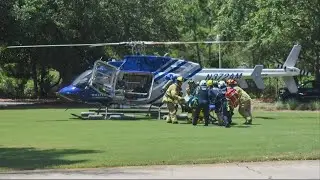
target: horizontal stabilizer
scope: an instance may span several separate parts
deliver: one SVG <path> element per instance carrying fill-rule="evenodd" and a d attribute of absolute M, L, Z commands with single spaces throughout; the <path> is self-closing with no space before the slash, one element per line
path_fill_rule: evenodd
<path fill-rule="evenodd" d="M 313 75 L 309 72 L 305 70 L 300 70 L 300 75 L 305 76 L 310 76 Z"/>
<path fill-rule="evenodd" d="M 278 69 L 283 69 L 284 67 L 284 65 L 283 64 L 275 63 L 275 67 Z"/>
<path fill-rule="evenodd" d="M 299 53 L 300 55 L 301 45 L 294 45 L 294 46 L 291 51 L 284 64 L 282 65 L 285 67 L 294 67 L 298 59 Z"/>
<path fill-rule="evenodd" d="M 293 77 L 289 76 L 291 77 L 284 76 L 283 79 L 286 85 L 286 86 L 291 93 L 295 93 L 298 92 L 298 89 L 295 81 Z"/>
<path fill-rule="evenodd" d="M 238 83 L 240 87 L 245 89 L 249 87 L 245 79 L 242 78 L 238 80 Z"/>
<path fill-rule="evenodd" d="M 311 76 L 312 75 L 309 71 L 305 70 L 300 70 L 300 73 L 299 74 L 303 76 Z M 276 63 L 275 66 L 277 69 L 285 69 L 286 70 L 287 69 L 284 65 Z"/>
<path fill-rule="evenodd" d="M 257 88 L 262 89 L 266 88 L 265 87 L 261 74 L 263 69 L 263 65 L 256 65 L 251 75 L 251 76 L 257 87 Z"/>

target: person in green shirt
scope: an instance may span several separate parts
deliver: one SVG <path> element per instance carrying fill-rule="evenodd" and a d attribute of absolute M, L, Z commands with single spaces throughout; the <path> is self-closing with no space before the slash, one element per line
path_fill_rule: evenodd
<path fill-rule="evenodd" d="M 227 85 L 232 88 L 233 88 L 238 92 L 239 96 L 239 108 L 238 110 L 240 115 L 244 117 L 246 120 L 244 124 L 252 124 L 252 114 L 251 103 L 251 99 L 250 95 L 246 92 L 240 87 L 238 85 L 236 81 L 232 79 L 231 79 L 227 81 Z"/>
<path fill-rule="evenodd" d="M 182 95 L 181 90 L 182 90 L 181 87 L 184 81 L 182 76 L 178 76 L 180 77 L 177 77 L 176 82 L 173 84 L 171 84 L 164 95 L 162 102 L 167 104 L 167 107 L 169 111 L 169 115 L 167 117 L 167 123 L 179 124 L 176 116 L 177 112 L 177 108 L 176 105 L 177 105 L 183 101 L 185 99 L 180 95 Z"/>

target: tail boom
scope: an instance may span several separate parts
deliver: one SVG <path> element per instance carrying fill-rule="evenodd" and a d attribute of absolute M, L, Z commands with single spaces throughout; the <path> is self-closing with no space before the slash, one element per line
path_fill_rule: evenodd
<path fill-rule="evenodd" d="M 293 76 L 297 76 L 302 74 L 306 75 L 310 75 L 310 73 L 304 71 L 294 67 L 297 63 L 301 48 L 301 45 L 294 45 L 281 69 L 263 69 L 263 65 L 256 65 L 254 69 L 242 68 L 230 69 L 206 68 L 202 69 L 199 73 L 192 77 L 193 80 L 198 81 L 205 79 L 207 80 L 209 79 L 221 81 L 220 80 L 234 79 L 238 80 L 242 84 L 247 87 L 246 79 L 253 79 L 253 80 L 259 89 L 264 89 L 265 87 L 263 82 L 263 78 L 270 77 L 282 77 L 284 80 L 290 92 L 295 92 L 297 89 L 296 85 L 293 80 Z"/>
<path fill-rule="evenodd" d="M 261 69 L 264 67 L 261 65 L 256 65 L 254 69 L 219 69 L 215 68 L 209 69 L 203 69 L 192 78 L 195 81 L 200 81 L 204 79 L 208 80 L 209 79 L 220 81 L 220 80 L 235 79 L 242 82 L 245 86 L 246 86 L 244 82 L 246 79 L 253 79 L 253 80 L 259 89 L 264 89 L 265 87 L 263 82 L 263 78 L 272 77 L 290 77 L 297 76 L 300 74 L 300 70 L 298 68 L 292 67 L 288 67 L 285 69 Z"/>

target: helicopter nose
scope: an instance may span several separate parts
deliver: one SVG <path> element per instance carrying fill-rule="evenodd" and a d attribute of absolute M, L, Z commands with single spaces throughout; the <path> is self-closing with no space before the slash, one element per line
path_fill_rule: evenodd
<path fill-rule="evenodd" d="M 64 100 L 71 101 L 77 101 L 81 98 L 79 97 L 80 95 L 80 89 L 76 87 L 72 86 L 68 86 L 63 88 L 57 92 L 56 91 L 56 95 L 60 98 Z"/>

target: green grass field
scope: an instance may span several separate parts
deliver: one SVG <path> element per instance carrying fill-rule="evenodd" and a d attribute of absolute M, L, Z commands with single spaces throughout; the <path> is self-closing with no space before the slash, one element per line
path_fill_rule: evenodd
<path fill-rule="evenodd" d="M 259 111 L 254 112 L 253 126 L 242 125 L 243 119 L 236 113 L 233 121 L 238 124 L 230 128 L 226 128 L 214 126 L 205 127 L 201 125 L 194 127 L 189 124 L 168 124 L 161 120 L 139 120 L 133 121 L 117 120 L 85 120 L 71 119 L 70 113 L 79 113 L 84 110 L 44 109 L 46 110 L 0 110 L 0 170 L 17 169 L 69 168 L 80 168 L 137 165 L 172 164 L 205 163 L 210 163 L 240 161 L 254 161 L 308 159 L 320 159 L 320 116 L 318 112 L 295 111 L 289 112 L 267 112 Z"/>

